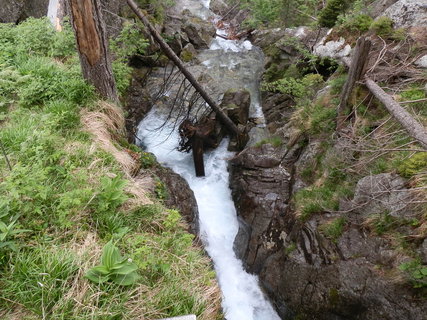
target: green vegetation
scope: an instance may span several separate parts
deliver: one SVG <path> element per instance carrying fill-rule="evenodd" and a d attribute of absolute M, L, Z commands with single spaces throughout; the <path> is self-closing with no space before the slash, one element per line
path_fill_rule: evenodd
<path fill-rule="evenodd" d="M 343 232 L 343 230 L 346 224 L 346 219 L 343 217 L 339 217 L 327 223 L 320 226 L 319 227 L 319 231 L 323 233 L 326 237 L 330 239 L 334 242 L 336 242 Z"/>
<path fill-rule="evenodd" d="M 122 142 L 124 129 L 123 111 L 107 102 L 99 101 L 93 89 L 82 78 L 71 31 L 67 25 L 62 33 L 55 32 L 47 19 L 29 19 L 18 26 L 0 24 L 0 116 L 1 122 L 0 141 L 7 157 L 0 155 L 0 272 L 0 319 L 134 319 L 138 317 L 159 318 L 194 312 L 201 319 L 214 319 L 219 312 L 219 295 L 210 264 L 200 248 L 193 246 L 193 236 L 188 234 L 178 211 L 166 209 L 149 191 L 134 186 L 136 177 L 129 179 L 129 173 L 143 165 L 149 167 L 155 164 L 153 156 L 141 152 L 131 163 L 123 162 L 123 155 L 135 155 L 135 148 Z M 133 263 L 120 257 L 131 257 Z"/>
<path fill-rule="evenodd" d="M 319 14 L 319 20 L 318 22 L 320 26 L 325 27 L 332 28 L 338 20 L 338 16 L 343 13 L 348 6 L 348 1 L 338 0 L 328 0 L 325 7 L 322 10 Z"/>
<path fill-rule="evenodd" d="M 281 146 L 283 143 L 282 139 L 281 138 L 277 136 L 273 136 L 273 137 L 268 138 L 260 141 L 255 144 L 255 147 L 260 147 L 265 144 L 270 144 L 274 147 L 276 148 Z"/>
<path fill-rule="evenodd" d="M 426 266 L 421 264 L 420 259 L 416 259 L 409 262 L 404 263 L 399 266 L 399 269 L 404 272 L 404 273 L 408 279 L 412 284 L 414 288 L 424 288 L 424 290 L 427 286 L 427 268 Z"/>
<path fill-rule="evenodd" d="M 244 21 L 247 26 L 259 28 L 264 27 L 284 26 L 289 27 L 303 25 L 307 25 L 314 22 L 313 16 L 317 15 L 319 0 L 272 0 L 268 1 L 262 0 L 245 0 L 241 2 L 241 7 L 250 11 L 249 17 Z"/>
<path fill-rule="evenodd" d="M 117 247 L 110 241 L 104 246 L 101 258 L 101 265 L 96 266 L 87 271 L 85 277 L 92 281 L 92 282 L 101 284 L 110 281 L 123 286 L 133 285 L 138 279 L 137 271 L 138 267 L 135 263 L 128 261 L 128 259 L 122 257 Z"/>

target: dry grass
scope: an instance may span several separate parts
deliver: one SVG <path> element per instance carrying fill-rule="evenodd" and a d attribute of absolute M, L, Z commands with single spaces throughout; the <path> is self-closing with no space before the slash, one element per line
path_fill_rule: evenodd
<path fill-rule="evenodd" d="M 111 154 L 121 166 L 126 176 L 130 177 L 134 175 L 140 167 L 140 164 L 123 148 L 114 143 L 117 139 L 119 137 L 125 136 L 125 123 L 122 110 L 118 107 L 108 102 L 103 101 L 98 103 L 98 107 L 96 111 L 83 110 L 81 114 L 81 120 L 86 131 L 92 134 L 93 139 L 97 146 L 106 152 Z"/>

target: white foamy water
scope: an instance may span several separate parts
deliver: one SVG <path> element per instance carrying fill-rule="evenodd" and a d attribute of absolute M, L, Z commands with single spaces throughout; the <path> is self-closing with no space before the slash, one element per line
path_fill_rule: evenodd
<path fill-rule="evenodd" d="M 48 6 L 48 11 L 47 16 L 50 20 L 53 25 L 56 26 L 57 24 L 57 13 L 59 6 L 59 0 L 50 0 Z"/>
<path fill-rule="evenodd" d="M 257 276 L 249 274 L 244 270 L 242 263 L 235 255 L 233 245 L 239 226 L 229 184 L 229 174 L 227 170 L 227 161 L 235 154 L 227 150 L 228 141 L 224 140 L 218 148 L 205 154 L 205 177 L 195 177 L 195 173 L 192 155 L 176 151 L 179 139 L 177 131 L 166 127 L 161 130 L 155 130 L 164 124 L 166 116 L 157 110 L 155 106 L 139 125 L 138 135 L 147 151 L 154 153 L 160 163 L 170 168 L 185 179 L 194 193 L 198 206 L 199 215 L 200 235 L 206 250 L 213 261 L 218 281 L 223 295 L 222 306 L 227 320 L 276 320 L 280 319 L 269 302 L 265 297 L 259 285 Z M 249 51 L 254 49 L 250 41 L 228 40 L 216 36 L 206 53 L 208 58 L 199 57 L 205 66 L 212 71 L 226 68 L 233 73 L 243 76 L 241 62 Z M 238 84 L 250 90 L 252 100 L 250 112 L 251 116 L 263 118 L 263 114 L 259 102 L 259 93 L 256 87 L 256 75 L 259 65 L 263 63 L 261 54 L 261 62 L 255 64 L 253 60 L 247 63 L 257 71 L 248 70 Z M 209 0 L 178 0 L 175 5 L 180 9 L 188 9 L 196 15 L 205 19 L 214 16 L 209 9 Z M 223 72 L 211 72 L 211 77 L 223 76 Z M 226 36 L 226 30 L 216 30 L 219 35 Z"/>
<path fill-rule="evenodd" d="M 146 150 L 155 154 L 159 162 L 181 175 L 189 184 L 195 195 L 197 201 L 199 213 L 200 236 L 210 257 L 212 258 L 223 297 L 222 306 L 227 320 L 276 320 L 280 319 L 264 296 L 259 286 L 257 277 L 248 273 L 243 269 L 242 262 L 236 258 L 233 248 L 233 242 L 238 230 L 238 224 L 234 205 L 228 183 L 227 160 L 234 155 L 227 150 L 228 141 L 223 141 L 219 147 L 213 151 L 205 154 L 205 166 L 206 176 L 201 178 L 195 178 L 192 154 L 181 153 L 176 150 L 178 143 L 178 136 L 176 132 L 166 128 L 160 131 L 155 130 L 164 123 L 164 116 L 152 110 L 139 125 L 138 136 L 143 142 Z"/>

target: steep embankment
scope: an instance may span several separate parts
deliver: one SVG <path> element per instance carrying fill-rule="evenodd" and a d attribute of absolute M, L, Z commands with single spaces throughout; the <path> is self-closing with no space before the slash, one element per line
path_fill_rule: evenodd
<path fill-rule="evenodd" d="M 92 88 L 83 81 L 74 45 L 74 36 L 66 24 L 62 32 L 57 34 L 47 19 L 29 19 L 18 25 L 0 25 L 0 138 L 2 154 L 0 158 L 0 270 L 0 319 L 92 319 L 96 318 L 151 319 L 194 313 L 201 319 L 214 319 L 219 317 L 219 292 L 209 261 L 201 249 L 193 244 L 194 236 L 187 232 L 188 228 L 177 210 L 167 209 L 164 204 L 167 197 L 165 186 L 153 173 L 160 170 L 153 157 L 126 142 L 124 110 L 105 101 L 99 101 Z M 114 66 L 119 86 L 124 91 L 128 82 L 128 68 L 119 58 Z M 92 270 L 92 276 L 88 278 L 88 270 Z"/>

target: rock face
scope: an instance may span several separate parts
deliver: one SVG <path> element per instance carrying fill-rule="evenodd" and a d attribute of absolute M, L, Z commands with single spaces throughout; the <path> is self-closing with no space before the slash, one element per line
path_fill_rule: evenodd
<path fill-rule="evenodd" d="M 193 44 L 196 49 L 205 49 L 209 48 L 210 43 L 215 35 L 216 31 L 214 27 L 211 22 L 202 20 L 202 19 L 194 17 L 190 17 L 192 18 L 187 18 L 184 24 L 182 29 L 188 37 L 189 41 Z"/>
<path fill-rule="evenodd" d="M 286 211 L 289 198 L 290 174 L 286 167 L 280 165 L 282 154 L 278 153 L 276 149 L 269 144 L 265 144 L 260 147 L 247 148 L 230 162 L 230 169 L 232 177 L 230 185 L 235 203 L 241 219 L 242 228 L 236 238 L 235 246 L 241 258 L 247 263 L 248 269 L 252 272 L 258 273 L 261 269 L 262 265 L 266 258 L 281 247 L 280 241 L 276 241 L 281 237 L 280 215 Z"/>
<path fill-rule="evenodd" d="M 404 262 L 400 254 L 394 250 L 387 240 L 371 234 L 361 227 L 364 215 L 388 208 L 392 214 L 402 214 L 403 208 L 399 207 L 399 200 L 406 193 L 405 180 L 393 174 L 382 174 L 363 178 L 359 181 L 352 204 L 356 214 L 344 214 L 348 222 L 343 234 L 334 242 L 328 239 L 319 232 L 319 226 L 334 218 L 334 214 L 325 214 L 315 217 L 304 223 L 295 218 L 292 208 L 289 202 L 297 184 L 298 170 L 295 166 L 309 163 L 315 156 L 320 143 L 315 141 L 304 149 L 298 145 L 288 150 L 284 147 L 276 148 L 268 144 L 244 150 L 233 159 L 230 164 L 232 194 L 239 217 L 240 229 L 235 241 L 235 250 L 237 255 L 242 258 L 248 271 L 259 274 L 261 282 L 276 306 L 283 319 L 293 319 L 297 314 L 304 319 L 328 320 L 333 319 L 358 319 L 362 320 L 393 319 L 422 319 L 427 311 L 427 305 L 413 300 L 414 295 L 410 287 L 392 280 L 383 274 Z M 365 203 L 367 199 L 376 198 L 376 205 Z"/>
<path fill-rule="evenodd" d="M 30 0 L 0 0 L 0 23 L 17 23 L 24 20 L 29 17 L 39 18 L 47 15 L 49 0 L 36 0 L 38 1 Z"/>
<path fill-rule="evenodd" d="M 409 27 L 422 26 L 427 27 L 427 0 L 419 0 L 415 1 L 411 0 L 399 0 L 388 8 L 383 14 L 384 15 L 389 17 L 394 21 L 394 26 L 398 28 L 403 27 Z"/>
<path fill-rule="evenodd" d="M 181 214 L 189 225 L 190 227 L 190 231 L 194 234 L 199 234 L 198 211 L 197 203 L 193 192 L 186 181 L 178 174 L 172 171 L 172 169 L 163 167 L 157 167 L 154 172 L 167 187 L 168 195 L 165 203 L 168 208 L 177 208 Z"/>
<path fill-rule="evenodd" d="M 411 200 L 412 196 L 411 192 L 405 188 L 406 181 L 398 175 L 386 173 L 376 175 L 364 177 L 357 184 L 353 201 L 353 205 L 356 207 L 358 212 L 364 215 L 366 215 L 386 213 L 396 217 L 410 217 L 414 214 L 408 207 L 408 202 Z"/>

